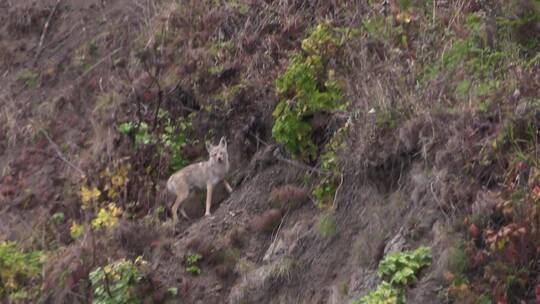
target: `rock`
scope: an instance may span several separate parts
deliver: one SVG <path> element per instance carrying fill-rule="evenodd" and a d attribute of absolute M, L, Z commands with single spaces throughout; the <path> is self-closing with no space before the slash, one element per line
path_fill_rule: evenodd
<path fill-rule="evenodd" d="M 347 300 L 340 303 L 349 303 L 365 295 L 376 288 L 381 281 L 375 269 L 366 269 L 360 268 L 351 275 L 349 282 L 349 290 Z"/>
<path fill-rule="evenodd" d="M 304 236 L 305 236 L 308 230 L 307 227 L 308 223 L 304 221 L 299 221 L 294 225 L 292 229 L 286 230 L 280 235 L 278 235 L 277 239 L 270 245 L 265 254 L 262 261 L 268 262 L 279 258 L 286 255 L 292 255 L 292 253 L 297 247 L 298 241 Z"/>
<path fill-rule="evenodd" d="M 406 242 L 402 232 L 403 232 L 403 228 L 401 228 L 395 236 L 387 243 L 385 248 L 384 251 L 384 256 L 395 252 L 399 252 L 403 250 L 405 246 Z"/>
<path fill-rule="evenodd" d="M 332 286 L 330 297 L 328 301 L 329 304 L 340 304 L 345 303 L 344 296 L 338 285 L 333 285 L 335 286 Z"/>
<path fill-rule="evenodd" d="M 291 282 L 295 278 L 299 268 L 299 266 L 295 259 L 288 257 L 283 257 L 271 263 L 255 269 L 245 274 L 237 285 L 232 288 L 227 302 L 231 304 L 250 303 L 265 303 L 269 297 L 268 293 L 275 289 L 277 286 Z"/>

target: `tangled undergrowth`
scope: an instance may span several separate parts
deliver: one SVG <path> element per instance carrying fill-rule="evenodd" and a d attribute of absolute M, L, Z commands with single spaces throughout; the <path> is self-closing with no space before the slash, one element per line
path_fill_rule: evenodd
<path fill-rule="evenodd" d="M 257 302 L 327 301 L 332 286 L 345 281 L 339 295 L 357 303 L 403 303 L 419 288 L 425 288 L 425 298 L 416 294 L 418 302 L 438 294 L 441 303 L 520 303 L 540 300 L 539 238 L 540 170 L 538 159 L 540 96 L 540 6 L 535 0 L 451 1 L 134 1 L 128 10 L 119 0 L 88 9 L 83 19 L 68 7 L 19 9 L 0 10 L 0 37 L 0 73 L 5 84 L 0 93 L 0 148 L 0 158 L 0 218 L 9 228 L 0 227 L 0 299 L 15 302 L 64 302 L 131 303 L 176 301 L 222 303 L 238 285 Z M 207 156 L 203 143 L 224 136 L 228 138 L 235 190 L 215 212 L 224 215 L 211 225 L 199 225 L 203 218 L 172 227 L 164 183 L 169 174 Z M 389 237 L 406 225 L 405 244 L 428 244 L 418 250 L 393 254 L 381 259 Z M 376 267 L 383 282 L 370 292 L 358 280 L 377 281 Z M 448 265 L 438 266 L 448 246 L 453 246 Z M 36 47 L 24 40 L 38 41 L 43 32 L 51 41 Z M 348 257 L 352 247 L 361 252 L 362 264 Z M 200 242 L 196 251 L 189 251 L 186 235 Z M 449 235 L 459 240 L 454 245 L 439 240 Z M 42 32 L 48 16 L 53 19 L 51 30 Z M 283 146 L 289 155 L 281 157 L 274 145 Z M 264 287 L 259 291 L 247 290 L 252 286 Z"/>
<path fill-rule="evenodd" d="M 40 288 L 38 284 L 42 273 L 42 266 L 46 256 L 42 251 L 30 251 L 26 252 L 20 249 L 16 242 L 5 241 L 0 243 L 0 298 L 7 298 L 11 301 L 15 302 L 20 301 L 25 301 L 34 298 L 38 294 Z"/>
<path fill-rule="evenodd" d="M 137 293 L 137 287 L 144 278 L 144 273 L 138 268 L 143 267 L 148 263 L 138 256 L 134 261 L 122 259 L 102 267 L 98 267 L 89 274 L 89 278 L 92 284 L 93 292 L 93 298 L 92 303 L 99 304 L 112 304 L 131 303 L 129 304 L 143 303 L 141 295 Z"/>

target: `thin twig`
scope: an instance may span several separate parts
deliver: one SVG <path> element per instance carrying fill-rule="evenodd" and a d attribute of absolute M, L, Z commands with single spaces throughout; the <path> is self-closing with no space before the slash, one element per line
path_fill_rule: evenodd
<path fill-rule="evenodd" d="M 102 58 L 92 66 L 89 69 L 76 79 L 75 83 L 78 83 L 78 81 L 87 75 L 97 67 L 107 60 L 107 59 L 115 54 L 123 48 L 121 47 L 119 47 L 107 55 Z"/>
<path fill-rule="evenodd" d="M 328 171 L 324 171 L 320 169 L 310 166 L 304 164 L 300 162 L 282 157 L 279 153 L 279 149 L 274 150 L 274 157 L 278 160 L 299 168 L 315 172 L 322 175 L 331 175 L 332 173 Z"/>
<path fill-rule="evenodd" d="M 284 216 L 283 216 L 278 227 L 276 232 L 274 236 L 274 239 L 271 244 L 269 248 L 272 248 L 272 253 L 274 252 L 275 248 L 273 247 L 277 239 L 278 239 L 279 233 L 284 222 L 285 222 L 287 215 L 288 217 L 289 211 L 288 209 L 286 213 Z"/>
<path fill-rule="evenodd" d="M 294 160 L 288 159 L 284 157 L 279 154 L 279 149 L 276 149 L 273 154 L 274 157 L 278 160 L 289 164 L 298 168 L 303 169 L 310 171 L 315 172 L 322 175 L 331 175 L 332 173 L 328 171 L 323 170 L 310 166 L 304 164 L 300 162 Z M 263 140 L 259 138 L 260 137 L 250 132 L 248 132 L 248 134 L 265 145 L 266 147 L 270 145 L 269 144 Z"/>
<path fill-rule="evenodd" d="M 436 201 L 439 208 L 441 212 L 445 217 L 448 222 L 450 219 L 449 215 L 446 213 L 443 207 L 443 204 L 438 197 L 435 192 L 433 186 L 433 182 L 430 183 L 430 188 L 432 195 Z"/>
<path fill-rule="evenodd" d="M 55 49 L 61 46 L 61 43 L 65 40 L 70 37 L 70 36 L 80 24 L 80 22 L 74 26 L 66 33 L 62 36 L 56 40 L 53 40 L 44 45 L 43 48 L 45 49 L 53 45 L 54 45 L 58 46 L 53 50 L 53 53 Z"/>
<path fill-rule="evenodd" d="M 84 177 L 85 175 L 83 171 L 68 160 L 62 153 L 56 143 L 54 143 L 45 130 L 42 129 L 38 130 L 42 133 L 49 142 L 57 154 L 57 157 L 61 159 L 63 161 L 80 174 L 81 174 L 81 177 Z"/>
<path fill-rule="evenodd" d="M 337 203 L 336 205 L 337 197 L 338 193 L 343 183 L 344 178 L 342 173 L 340 173 L 340 183 L 335 192 L 334 197 L 333 203 L 332 205 L 332 209 L 335 210 L 337 209 Z"/>
<path fill-rule="evenodd" d="M 57 1 L 51 12 L 48 17 L 43 29 L 40 39 L 37 52 L 36 53 L 34 57 L 33 63 L 34 67 L 36 63 L 43 50 L 42 46 L 43 46 L 44 39 L 47 33 L 53 16 L 56 12 L 61 1 L 62 0 L 57 0 Z"/>

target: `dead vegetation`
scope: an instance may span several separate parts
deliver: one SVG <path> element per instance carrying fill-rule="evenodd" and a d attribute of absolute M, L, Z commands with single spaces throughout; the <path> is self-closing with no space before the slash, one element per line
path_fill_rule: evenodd
<path fill-rule="evenodd" d="M 27 249 L 47 252 L 42 279 L 33 281 L 42 291 L 34 297 L 18 299 L 23 302 L 88 303 L 96 296 L 88 274 L 123 258 L 134 261 L 141 256 L 151 267 L 133 293 L 155 303 L 172 302 L 255 303 L 272 301 L 318 303 L 327 302 L 337 281 L 348 288 L 338 298 L 356 301 L 378 283 L 374 270 L 385 253 L 428 244 L 432 246 L 435 260 L 450 255 L 451 268 L 435 267 L 408 294 L 409 303 L 463 303 L 480 298 L 501 303 L 538 300 L 538 207 L 538 145 L 540 73 L 538 4 L 533 1 L 186 1 L 73 1 L 72 6 L 0 0 L 0 81 L 0 223 L 0 241 L 17 240 Z M 308 164 L 290 160 L 287 149 L 277 149 L 271 134 L 278 96 L 275 82 L 295 60 L 291 54 L 309 54 L 305 40 L 321 22 L 344 34 L 339 50 L 329 49 L 316 91 L 328 91 L 327 79 L 338 83 L 345 107 L 304 114 L 299 120 L 313 129 L 314 157 Z M 205 158 L 204 143 L 225 135 L 229 140 L 235 190 L 229 198 L 223 189 L 216 191 L 215 220 L 201 218 L 205 193 L 195 193 L 184 206 L 189 218 L 176 227 L 170 225 L 170 199 L 162 194 L 163 182 L 174 168 Z M 336 203 L 333 211 L 316 202 L 312 193 L 317 187 Z M 282 94 L 286 105 L 294 108 L 296 100 L 292 94 Z M 460 238 L 463 254 L 447 251 Z M 341 179 L 320 183 L 330 172 Z M 438 296 L 439 284 L 448 287 Z"/>

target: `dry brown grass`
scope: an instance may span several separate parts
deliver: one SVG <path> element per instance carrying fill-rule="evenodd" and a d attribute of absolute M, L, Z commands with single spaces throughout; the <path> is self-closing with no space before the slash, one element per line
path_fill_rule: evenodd
<path fill-rule="evenodd" d="M 237 248 L 242 248 L 245 244 L 246 243 L 247 231 L 245 228 L 239 227 L 241 228 L 236 228 L 231 231 L 228 236 L 227 243 L 229 246 Z"/>
<path fill-rule="evenodd" d="M 213 250 L 214 250 L 214 247 L 211 242 L 201 236 L 202 237 L 196 237 L 190 240 L 187 245 L 188 250 L 192 251 L 192 252 L 200 254 L 204 260 L 208 259 L 211 255 Z"/>
<path fill-rule="evenodd" d="M 309 200 L 309 193 L 307 189 L 298 187 L 293 185 L 285 185 L 280 187 L 275 188 L 271 191 L 269 199 L 270 205 L 274 208 L 280 209 L 283 213 L 300 207 Z"/>
<path fill-rule="evenodd" d="M 272 233 L 279 224 L 282 216 L 281 212 L 277 209 L 271 209 L 264 212 L 263 214 L 255 216 L 250 222 L 249 227 L 253 230 L 259 233 L 263 233 L 268 234 Z"/>

